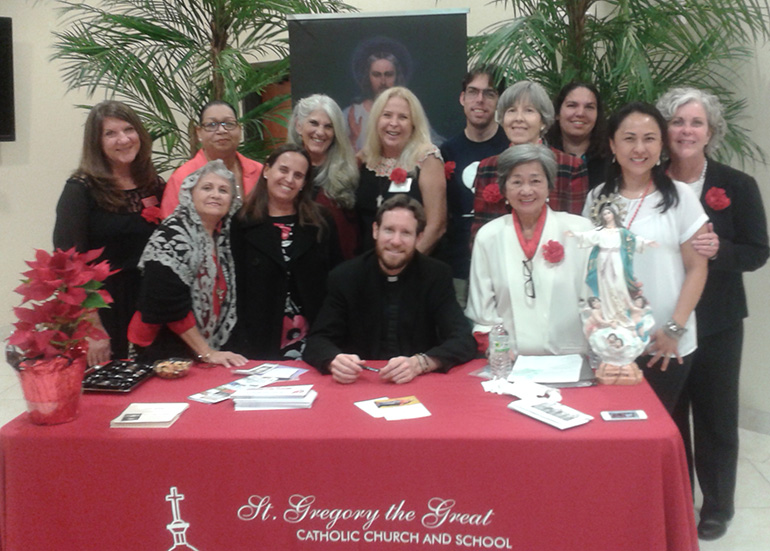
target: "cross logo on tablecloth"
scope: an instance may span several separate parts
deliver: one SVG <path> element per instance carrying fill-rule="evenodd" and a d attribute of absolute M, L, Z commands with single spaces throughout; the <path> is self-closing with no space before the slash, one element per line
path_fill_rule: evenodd
<path fill-rule="evenodd" d="M 195 551 L 199 551 L 187 542 L 186 536 L 186 532 L 190 525 L 181 519 L 179 508 L 179 501 L 184 500 L 184 495 L 177 492 L 177 487 L 171 487 L 170 492 L 165 499 L 171 503 L 172 509 L 173 521 L 165 527 L 172 533 L 174 540 L 174 545 L 168 551 L 176 550 L 179 551 L 185 549 Z"/>

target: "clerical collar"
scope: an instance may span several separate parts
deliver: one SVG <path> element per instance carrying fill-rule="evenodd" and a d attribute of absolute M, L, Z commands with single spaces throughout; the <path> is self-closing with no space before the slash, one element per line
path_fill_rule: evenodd
<path fill-rule="evenodd" d="M 385 277 L 387 277 L 387 281 L 393 283 L 393 282 L 397 282 L 399 278 L 398 279 L 398 275 L 392 276 L 389 275 Z"/>

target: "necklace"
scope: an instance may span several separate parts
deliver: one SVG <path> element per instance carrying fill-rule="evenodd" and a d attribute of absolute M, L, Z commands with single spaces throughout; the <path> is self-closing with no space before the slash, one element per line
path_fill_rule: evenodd
<path fill-rule="evenodd" d="M 641 196 L 641 199 L 638 204 L 626 226 L 626 229 L 630 230 L 631 226 L 641 207 L 647 195 L 653 184 L 652 179 L 645 188 Z"/>
<path fill-rule="evenodd" d="M 704 181 L 708 165 L 707 159 L 704 159 L 704 162 L 702 170 L 698 178 L 690 182 L 683 180 L 678 179 L 671 174 L 670 167 L 666 170 L 666 174 L 673 180 L 692 185 Z"/>

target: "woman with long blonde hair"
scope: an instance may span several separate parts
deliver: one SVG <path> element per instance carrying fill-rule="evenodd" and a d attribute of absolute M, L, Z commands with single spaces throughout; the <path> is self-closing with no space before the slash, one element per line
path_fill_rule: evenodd
<path fill-rule="evenodd" d="M 419 201 L 425 209 L 427 224 L 417 248 L 422 253 L 432 253 L 446 230 L 446 181 L 442 159 L 439 150 L 430 140 L 430 130 L 423 108 L 416 96 L 406 88 L 398 86 L 384 91 L 373 104 L 363 149 L 359 152 L 360 176 L 356 206 L 361 221 L 362 235 L 365 250 L 373 247 L 372 226 L 378 208 L 384 200 L 398 193 L 405 193 Z"/>

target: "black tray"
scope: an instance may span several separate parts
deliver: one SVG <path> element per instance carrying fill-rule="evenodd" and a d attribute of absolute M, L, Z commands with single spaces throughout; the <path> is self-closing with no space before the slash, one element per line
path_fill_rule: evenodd
<path fill-rule="evenodd" d="M 87 391 L 106 392 L 129 392 L 153 375 L 153 369 L 151 365 L 125 360 L 114 360 L 106 364 L 90 368 L 86 371 L 83 383 L 83 389 Z"/>

